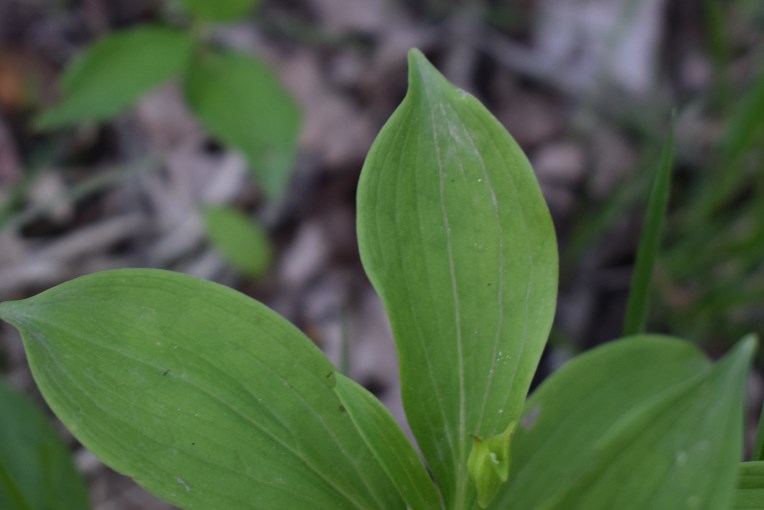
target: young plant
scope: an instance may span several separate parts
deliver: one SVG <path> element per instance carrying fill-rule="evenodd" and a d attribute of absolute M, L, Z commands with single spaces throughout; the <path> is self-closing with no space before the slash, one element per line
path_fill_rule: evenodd
<path fill-rule="evenodd" d="M 201 30 L 185 30 L 157 24 L 142 24 L 104 37 L 85 50 L 67 69 L 62 81 L 63 101 L 36 119 L 38 127 L 48 129 L 87 122 L 109 119 L 131 105 L 147 92 L 173 77 L 180 77 L 189 109 L 210 134 L 244 154 L 263 189 L 271 196 L 278 196 L 283 190 L 291 171 L 295 154 L 300 115 L 296 104 L 267 66 L 252 56 L 211 47 L 200 36 Z M 203 23 L 231 21 L 243 17 L 257 4 L 259 0 L 218 0 L 214 2 L 195 0 L 182 0 L 181 4 L 191 16 L 196 18 L 193 27 L 200 27 Z"/>
<path fill-rule="evenodd" d="M 49 405 L 71 431 L 102 460 L 176 506 L 205 509 L 446 509 L 559 510 L 764 508 L 762 463 L 741 464 L 744 382 L 756 341 L 748 338 L 715 365 L 691 343 L 656 335 L 635 335 L 590 351 L 566 364 L 525 400 L 550 328 L 556 300 L 557 258 L 553 224 L 530 165 L 513 139 L 476 99 L 448 83 L 417 50 L 411 50 L 408 95 L 381 132 L 364 165 L 358 195 L 358 233 L 363 263 L 389 314 L 398 349 L 405 411 L 425 462 L 421 460 L 390 414 L 373 395 L 340 373 L 302 333 L 268 308 L 231 289 L 172 272 L 136 269 L 102 272 L 65 283 L 28 300 L 0 304 L 0 316 L 21 330 L 32 371 Z"/>
<path fill-rule="evenodd" d="M 88 48 L 67 68 L 61 83 L 63 101 L 37 118 L 37 126 L 42 129 L 50 129 L 111 118 L 133 104 L 147 92 L 173 77 L 180 77 L 187 106 L 206 130 L 213 136 L 244 154 L 255 177 L 267 195 L 272 198 L 279 197 L 284 191 L 294 164 L 300 117 L 298 106 L 267 65 L 250 55 L 211 47 L 200 37 L 202 24 L 230 21 L 243 17 L 258 4 L 258 0 L 183 0 L 181 4 L 195 20 L 192 31 L 157 24 L 143 24 L 105 36 Z M 267 268 L 271 248 L 260 226 L 238 222 L 233 228 L 231 218 L 243 215 L 234 210 L 223 213 L 202 213 L 208 239 L 228 263 L 245 275 L 258 276 Z M 262 249 L 252 254 L 252 261 L 234 249 L 241 243 L 238 233 L 262 245 Z"/>

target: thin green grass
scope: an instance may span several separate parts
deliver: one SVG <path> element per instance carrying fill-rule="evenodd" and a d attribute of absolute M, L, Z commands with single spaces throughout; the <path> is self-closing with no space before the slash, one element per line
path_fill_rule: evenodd
<path fill-rule="evenodd" d="M 670 187 L 674 156 L 674 143 L 675 119 L 673 115 L 669 133 L 663 148 L 660 163 L 655 176 L 648 203 L 643 230 L 638 249 L 634 271 L 632 275 L 631 285 L 623 331 L 624 336 L 640 333 L 644 329 L 648 308 L 650 286 L 654 267 L 660 246 L 661 234 L 665 220 L 670 192 Z"/>

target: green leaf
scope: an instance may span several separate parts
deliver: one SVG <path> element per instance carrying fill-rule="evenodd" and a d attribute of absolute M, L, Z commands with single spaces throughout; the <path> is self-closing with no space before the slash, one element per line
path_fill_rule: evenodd
<path fill-rule="evenodd" d="M 204 208 L 203 215 L 207 236 L 213 245 L 230 265 L 242 273 L 254 277 L 262 275 L 268 268 L 271 262 L 271 246 L 266 232 L 253 220 L 236 209 L 223 206 L 214 207 L 210 206 Z"/>
<path fill-rule="evenodd" d="M 74 468 L 70 453 L 45 415 L 25 396 L 12 389 L 0 378 L 0 508 L 7 510 L 83 510 L 89 507 L 88 500 L 83 481 Z"/>
<path fill-rule="evenodd" d="M 363 265 L 386 307 L 396 339 L 400 362 L 404 404 L 411 427 L 439 485 L 447 508 L 465 508 L 477 497 L 466 468 L 474 436 L 487 438 L 502 433 L 512 421 L 519 421 L 526 394 L 548 335 L 555 306 L 557 278 L 556 241 L 551 219 L 529 162 L 510 135 L 475 98 L 449 84 L 417 49 L 409 53 L 409 92 L 379 135 L 364 165 L 358 192 L 358 233 Z"/>
<path fill-rule="evenodd" d="M 732 501 L 742 447 L 744 389 L 748 366 L 756 343 L 751 339 L 743 341 L 723 360 L 713 366 L 692 344 L 663 337 L 644 335 L 608 344 L 574 359 L 545 381 L 528 401 L 525 414 L 514 436 L 511 478 L 492 508 L 504 510 L 522 509 L 569 510 L 673 510 L 681 508 L 717 510 L 729 507 Z"/>
<path fill-rule="evenodd" d="M 229 288 L 172 272 L 134 269 L 103 272 L 70 281 L 27 300 L 0 304 L 0 317 L 16 326 L 21 332 L 35 380 L 52 409 L 81 442 L 114 469 L 129 476 L 155 494 L 182 508 L 293 509 L 390 509 L 403 507 L 396 490 L 367 447 L 333 391 L 335 368 L 300 331 L 265 306 Z"/>
<path fill-rule="evenodd" d="M 263 63 L 246 54 L 209 52 L 193 60 L 185 80 L 185 91 L 187 102 L 205 129 L 225 143 L 243 152 L 263 188 L 272 196 L 278 196 L 284 189 L 294 163 L 300 120 L 299 110 L 291 96 L 287 93 L 271 70 Z"/>
<path fill-rule="evenodd" d="M 415 450 L 386 408 L 370 393 L 347 377 L 337 373 L 335 392 L 366 442 L 367 446 L 372 450 L 385 471 L 397 488 L 408 508 L 414 510 L 441 509 L 440 497 L 435 486 L 426 471 Z"/>
<path fill-rule="evenodd" d="M 242 18 L 257 5 L 260 3 L 260 0 L 182 0 L 182 4 L 188 12 L 195 16 L 209 21 L 220 22 L 230 21 Z"/>
<path fill-rule="evenodd" d="M 758 428 L 752 454 L 752 460 L 756 461 L 760 461 L 764 460 L 764 407 L 762 407 L 761 413 L 759 419 Z"/>
<path fill-rule="evenodd" d="M 732 510 L 764 510 L 764 462 L 761 461 L 741 463 L 739 473 L 738 485 Z"/>
<path fill-rule="evenodd" d="M 651 190 L 631 283 L 623 332 L 624 336 L 631 335 L 643 332 L 648 310 L 649 292 L 655 261 L 659 253 L 661 234 L 666 214 L 670 193 L 670 187 L 673 164 L 675 121 L 673 117 L 668 138 L 663 147 L 660 164 L 656 173 Z"/>
<path fill-rule="evenodd" d="M 193 39 L 186 33 L 165 27 L 146 25 L 112 34 L 101 39 L 88 48 L 67 68 L 61 83 L 63 100 L 60 104 L 45 112 L 37 119 L 36 124 L 41 129 L 55 128 L 87 121 L 99 121 L 112 117 L 129 106 L 145 93 L 181 71 L 186 64 L 193 46 Z"/>

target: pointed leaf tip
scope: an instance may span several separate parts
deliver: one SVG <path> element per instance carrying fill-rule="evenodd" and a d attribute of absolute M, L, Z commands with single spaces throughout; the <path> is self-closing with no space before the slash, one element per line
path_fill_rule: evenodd
<path fill-rule="evenodd" d="M 409 79 L 409 93 L 416 92 L 423 88 L 426 91 L 456 89 L 427 58 L 420 50 L 413 48 L 408 51 Z"/>
<path fill-rule="evenodd" d="M 752 334 L 745 335 L 739 342 L 737 349 L 746 353 L 746 356 L 751 356 L 758 348 L 760 340 L 757 334 L 751 333 Z"/>
<path fill-rule="evenodd" d="M 14 325 L 16 325 L 19 315 L 20 310 L 20 306 L 21 301 L 8 301 L 0 303 L 0 319 Z"/>

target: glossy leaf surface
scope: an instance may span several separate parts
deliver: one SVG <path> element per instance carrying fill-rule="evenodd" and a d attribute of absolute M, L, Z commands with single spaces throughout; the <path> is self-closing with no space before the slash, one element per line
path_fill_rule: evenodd
<path fill-rule="evenodd" d="M 735 498 L 732 508 L 735 510 L 764 510 L 764 462 L 760 461 L 754 462 L 745 462 L 740 465 L 739 476 Z"/>
<path fill-rule="evenodd" d="M 84 484 L 82 479 L 75 469 L 71 455 L 47 417 L 25 396 L 10 387 L 0 378 L 0 508 L 7 510 L 86 510 L 89 506 Z"/>
<path fill-rule="evenodd" d="M 270 266 L 272 249 L 267 234 L 256 221 L 234 208 L 221 206 L 208 206 L 203 211 L 203 218 L 206 229 L 207 236 L 213 245 L 231 266 L 242 273 L 254 277 L 262 275 Z"/>
<path fill-rule="evenodd" d="M 343 405 L 358 428 L 362 436 L 402 495 L 407 507 L 413 510 L 434 510 L 442 508 L 439 494 L 412 445 L 389 412 L 376 397 L 347 377 L 337 373 L 335 390 Z"/>
<path fill-rule="evenodd" d="M 205 20 L 218 22 L 235 20 L 243 17 L 257 5 L 260 3 L 260 0 L 182 0 L 183 5 L 187 11 L 195 16 Z"/>
<path fill-rule="evenodd" d="M 530 398 L 514 439 L 510 480 L 492 509 L 623 510 L 672 510 L 684 508 L 715 510 L 729 508 L 733 498 L 742 444 L 744 386 L 748 367 L 755 345 L 753 340 L 743 341 L 723 360 L 713 365 L 691 344 L 662 337 L 640 336 L 605 345 L 573 360 L 552 375 Z"/>
<path fill-rule="evenodd" d="M 266 192 L 273 196 L 282 192 L 288 180 L 295 158 L 300 116 L 297 106 L 273 73 L 265 64 L 251 56 L 239 53 L 223 53 L 211 52 L 200 56 L 193 61 L 185 81 L 185 94 L 190 107 L 205 128 L 222 142 L 241 151 L 246 157 L 253 171 Z"/>
<path fill-rule="evenodd" d="M 85 50 L 67 69 L 61 82 L 63 101 L 38 118 L 37 125 L 41 128 L 53 128 L 88 121 L 97 121 L 110 118 L 129 106 L 145 93 L 181 71 L 189 58 L 193 45 L 193 39 L 186 33 L 161 26 L 143 26 L 115 33 L 101 39 Z"/>
<path fill-rule="evenodd" d="M 521 415 L 525 397 L 548 334 L 556 301 L 557 263 L 555 236 L 550 216 L 529 163 L 510 135 L 475 98 L 453 86 L 415 49 L 409 55 L 409 90 L 405 99 L 379 134 L 364 165 L 358 195 L 358 234 L 363 264 L 388 311 L 397 344 L 401 367 L 403 399 L 409 422 L 438 482 L 448 508 L 463 508 L 475 500 L 475 488 L 467 473 L 467 459 L 475 436 L 489 438 L 502 432 Z"/>
<path fill-rule="evenodd" d="M 0 304 L 0 317 L 15 325 L 22 333 L 33 375 L 49 404 L 66 426 L 103 461 L 174 505 L 189 509 L 390 509 L 403 507 L 394 487 L 369 450 L 334 393 L 334 368 L 318 349 L 297 329 L 266 307 L 231 289 L 176 273 L 156 270 L 120 270 L 94 274 L 68 282 L 27 300 Z"/>

